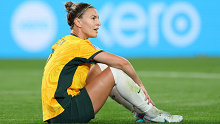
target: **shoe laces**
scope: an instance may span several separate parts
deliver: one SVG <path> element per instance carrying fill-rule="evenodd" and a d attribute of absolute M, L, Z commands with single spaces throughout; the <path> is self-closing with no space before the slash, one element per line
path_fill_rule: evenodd
<path fill-rule="evenodd" d="M 173 116 L 171 114 L 162 110 L 160 110 L 159 115 L 163 115 L 171 118 Z"/>

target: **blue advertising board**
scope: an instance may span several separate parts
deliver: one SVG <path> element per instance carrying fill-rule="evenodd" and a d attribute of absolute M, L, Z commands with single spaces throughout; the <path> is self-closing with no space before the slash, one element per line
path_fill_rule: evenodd
<path fill-rule="evenodd" d="M 130 58 L 141 57 L 186 57 L 203 56 L 220 57 L 220 1 L 216 0 L 208 1 L 186 0 L 140 0 L 108 0 L 104 1 L 84 0 L 74 0 L 74 2 L 86 2 L 91 4 L 96 8 L 99 13 L 101 24 L 97 38 L 89 39 L 94 45 L 104 50 L 121 56 Z M 66 21 L 66 13 L 64 5 L 66 1 L 62 0 L 48 1 L 50 0 L 10 0 L 6 1 L 1 1 L 0 16 L 1 17 L 0 24 L 1 43 L 0 48 L 0 59 L 15 58 L 27 58 L 36 59 L 47 58 L 51 51 L 51 46 L 59 39 L 66 35 L 70 34 L 70 29 Z"/>

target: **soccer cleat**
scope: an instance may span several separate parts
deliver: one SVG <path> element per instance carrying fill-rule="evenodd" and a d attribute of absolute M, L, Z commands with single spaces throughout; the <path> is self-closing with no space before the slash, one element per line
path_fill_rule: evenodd
<path fill-rule="evenodd" d="M 157 116 L 157 117 L 152 118 L 145 115 L 143 118 L 143 122 L 147 123 L 151 122 L 158 123 L 166 123 L 177 122 L 181 122 L 183 119 L 183 117 L 179 115 L 172 115 L 167 112 L 165 112 L 161 110 L 160 110 Z"/>
<path fill-rule="evenodd" d="M 143 114 L 139 114 L 135 112 L 134 115 L 134 120 L 135 122 L 139 122 L 142 123 L 143 121 L 143 117 L 145 116 L 144 112 Z"/>

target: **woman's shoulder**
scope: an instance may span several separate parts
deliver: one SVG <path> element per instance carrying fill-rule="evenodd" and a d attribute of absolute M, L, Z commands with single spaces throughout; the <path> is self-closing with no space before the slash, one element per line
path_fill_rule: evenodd
<path fill-rule="evenodd" d="M 59 43 L 59 41 L 65 43 L 63 42 L 70 44 L 79 44 L 81 41 L 81 39 L 71 35 L 67 35 L 63 37 L 58 41 Z"/>
<path fill-rule="evenodd" d="M 63 37 L 63 39 L 71 41 L 74 41 L 79 42 L 81 39 L 75 36 L 71 35 L 67 35 Z"/>
<path fill-rule="evenodd" d="M 71 44 L 75 46 L 76 45 L 80 45 L 78 46 L 85 45 L 91 45 L 92 43 L 88 40 L 84 40 L 80 38 L 76 37 L 78 36 L 71 35 L 67 35 L 65 36 L 58 41 L 59 43 L 59 41 L 66 44 Z"/>

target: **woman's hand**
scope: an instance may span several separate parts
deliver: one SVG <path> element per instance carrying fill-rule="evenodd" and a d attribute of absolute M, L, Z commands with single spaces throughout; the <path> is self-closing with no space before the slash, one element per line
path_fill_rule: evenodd
<path fill-rule="evenodd" d="M 154 107 L 155 105 L 153 101 L 152 101 L 146 90 L 142 84 L 140 87 L 144 93 L 146 97 L 145 100 L 145 101 L 148 100 L 148 104 L 151 103 Z"/>

